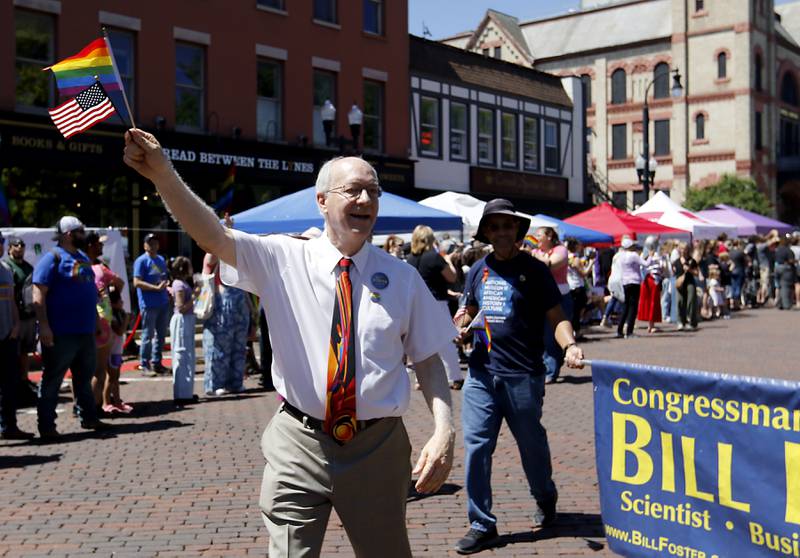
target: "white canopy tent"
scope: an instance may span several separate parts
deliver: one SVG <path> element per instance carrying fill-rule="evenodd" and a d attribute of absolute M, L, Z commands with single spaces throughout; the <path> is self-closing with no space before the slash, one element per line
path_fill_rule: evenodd
<path fill-rule="evenodd" d="M 690 232 L 695 239 L 714 239 L 723 233 L 734 238 L 737 234 L 737 227 L 730 225 L 711 221 L 679 205 L 663 192 L 659 191 L 653 197 L 631 214 L 655 222 L 662 225 Z"/>
<path fill-rule="evenodd" d="M 486 203 L 468 194 L 459 193 L 447 191 L 440 194 L 423 199 L 419 203 L 428 207 L 444 211 L 460 216 L 463 223 L 463 232 L 465 238 L 471 238 L 477 230 L 483 210 Z"/>

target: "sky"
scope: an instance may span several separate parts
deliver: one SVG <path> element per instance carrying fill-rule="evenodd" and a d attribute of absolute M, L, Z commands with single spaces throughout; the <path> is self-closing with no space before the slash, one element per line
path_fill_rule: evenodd
<path fill-rule="evenodd" d="M 572 9 L 579 9 L 580 0 L 408 0 L 409 10 L 409 33 L 423 37 L 423 23 L 430 32 L 432 39 L 441 39 L 465 31 L 475 29 L 489 8 L 515 16 L 521 21 L 544 18 L 550 16 L 563 14 Z M 775 4 L 783 4 L 793 0 L 776 0 Z"/>

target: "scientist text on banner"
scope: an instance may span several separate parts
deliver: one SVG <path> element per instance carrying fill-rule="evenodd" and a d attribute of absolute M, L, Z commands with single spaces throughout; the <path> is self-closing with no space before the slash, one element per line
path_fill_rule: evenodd
<path fill-rule="evenodd" d="M 800 557 L 800 384 L 709 373 L 617 363 L 594 361 L 592 365 L 595 410 L 596 454 L 604 528 L 610 549 L 624 556 L 675 556 L 693 558 L 733 558 L 775 556 Z"/>

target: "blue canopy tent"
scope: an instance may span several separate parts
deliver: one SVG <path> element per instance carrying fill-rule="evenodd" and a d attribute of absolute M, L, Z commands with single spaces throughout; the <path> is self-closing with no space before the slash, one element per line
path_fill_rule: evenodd
<path fill-rule="evenodd" d="M 561 240 L 568 238 L 574 238 L 585 244 L 613 244 L 613 237 L 605 233 L 591 229 L 574 225 L 547 215 L 541 214 L 537 214 L 532 221 L 532 225 L 539 225 L 539 222 L 547 221 L 550 222 L 552 227 L 556 229 Z"/>
<path fill-rule="evenodd" d="M 316 204 L 315 189 L 313 186 L 252 208 L 232 216 L 235 229 L 256 234 L 281 233 L 300 233 L 311 227 L 323 228 L 323 219 Z M 460 231 L 462 227 L 462 217 L 422 205 L 400 196 L 385 192 L 380 199 L 380 208 L 373 234 L 382 234 L 412 232 L 417 225 L 427 225 L 435 230 Z"/>

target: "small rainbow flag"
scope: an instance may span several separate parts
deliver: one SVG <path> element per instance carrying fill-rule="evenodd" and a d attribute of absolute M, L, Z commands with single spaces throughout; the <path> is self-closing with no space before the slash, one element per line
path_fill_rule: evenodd
<path fill-rule="evenodd" d="M 44 69 L 45 70 L 52 70 L 56 78 L 57 86 L 62 96 L 70 97 L 75 95 L 92 85 L 98 80 L 102 83 L 106 91 L 122 90 L 121 81 L 116 71 L 110 47 L 104 38 L 98 38 L 90 43 L 78 53 Z"/>
<path fill-rule="evenodd" d="M 524 237 L 523 242 L 523 246 L 530 249 L 534 249 L 538 248 L 538 241 L 533 235 L 529 234 Z"/>
<path fill-rule="evenodd" d="M 490 326 L 488 321 L 484 316 L 483 328 L 478 327 L 474 328 L 479 339 L 486 347 L 487 353 L 492 351 L 492 336 Z"/>

